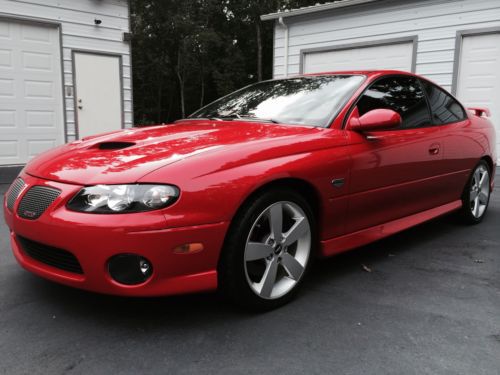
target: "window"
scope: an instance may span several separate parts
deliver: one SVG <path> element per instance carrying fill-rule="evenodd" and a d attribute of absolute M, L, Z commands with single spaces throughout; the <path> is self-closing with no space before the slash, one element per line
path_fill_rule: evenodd
<path fill-rule="evenodd" d="M 262 82 L 249 86 L 220 99 L 192 114 L 189 118 L 218 118 L 222 119 L 241 118 L 248 120 L 268 120 L 289 125 L 303 125 L 324 127 L 329 125 L 331 118 L 340 111 L 352 94 L 362 84 L 366 77 L 361 75 L 325 75 L 275 80 Z"/>
<path fill-rule="evenodd" d="M 461 105 L 452 97 L 443 90 L 428 81 L 422 81 L 424 87 L 427 94 L 432 113 L 433 121 L 435 125 L 441 125 L 466 120 L 466 115 Z"/>
<path fill-rule="evenodd" d="M 401 129 L 423 127 L 432 124 L 425 95 L 418 80 L 413 77 L 388 77 L 376 81 L 363 95 L 357 105 L 360 116 L 374 109 L 390 109 L 399 113 L 402 117 L 402 121 Z"/>

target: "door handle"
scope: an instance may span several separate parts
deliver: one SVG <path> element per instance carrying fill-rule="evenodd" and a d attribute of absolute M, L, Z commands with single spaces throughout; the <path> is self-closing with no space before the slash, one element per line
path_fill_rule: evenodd
<path fill-rule="evenodd" d="M 429 154 L 432 155 L 438 155 L 440 152 L 440 145 L 438 144 L 432 144 L 429 148 Z"/>

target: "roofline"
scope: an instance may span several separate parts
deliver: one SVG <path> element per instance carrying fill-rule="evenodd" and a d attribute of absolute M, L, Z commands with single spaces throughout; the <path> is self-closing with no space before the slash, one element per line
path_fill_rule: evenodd
<path fill-rule="evenodd" d="M 310 6 L 296 9 L 281 11 L 273 13 L 263 15 L 260 17 L 262 21 L 275 20 L 281 18 L 296 16 L 313 13 L 334 9 L 343 8 L 353 6 L 367 4 L 381 0 L 342 0 L 329 3 Z"/>

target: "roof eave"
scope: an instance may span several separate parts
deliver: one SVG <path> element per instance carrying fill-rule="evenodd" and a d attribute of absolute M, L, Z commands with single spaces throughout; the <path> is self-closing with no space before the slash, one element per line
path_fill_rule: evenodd
<path fill-rule="evenodd" d="M 291 10 L 272 13 L 264 15 L 260 17 L 262 21 L 275 20 L 281 18 L 291 17 L 296 16 L 308 14 L 315 13 L 328 10 L 335 9 L 343 8 L 357 5 L 361 5 L 381 0 L 344 0 L 331 3 L 317 5 Z"/>

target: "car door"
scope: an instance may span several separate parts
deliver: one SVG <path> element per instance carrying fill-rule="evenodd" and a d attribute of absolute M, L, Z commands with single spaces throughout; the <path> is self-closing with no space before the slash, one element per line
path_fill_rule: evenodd
<path fill-rule="evenodd" d="M 479 159 L 482 155 L 487 154 L 488 144 L 482 132 L 478 131 L 471 126 L 471 122 L 468 118 L 464 109 L 460 103 L 445 91 L 427 80 L 422 80 L 423 87 L 427 95 L 432 115 L 433 124 L 439 128 L 442 135 L 443 157 L 443 174 L 442 181 L 447 190 L 448 200 L 451 201 L 460 199 L 465 185 L 470 175 L 471 171 L 476 165 Z"/>
<path fill-rule="evenodd" d="M 442 139 L 440 129 L 432 125 L 428 103 L 421 84 L 418 79 L 412 76 L 385 76 L 371 84 L 360 97 L 347 119 L 346 128 L 351 144 L 351 164 L 349 214 L 346 232 L 353 232 L 414 214 L 446 203 L 445 190 L 439 178 L 443 173 Z M 402 116 L 402 125 L 394 129 L 361 133 L 349 130 L 350 117 L 361 116 L 374 109 L 392 109 Z"/>

